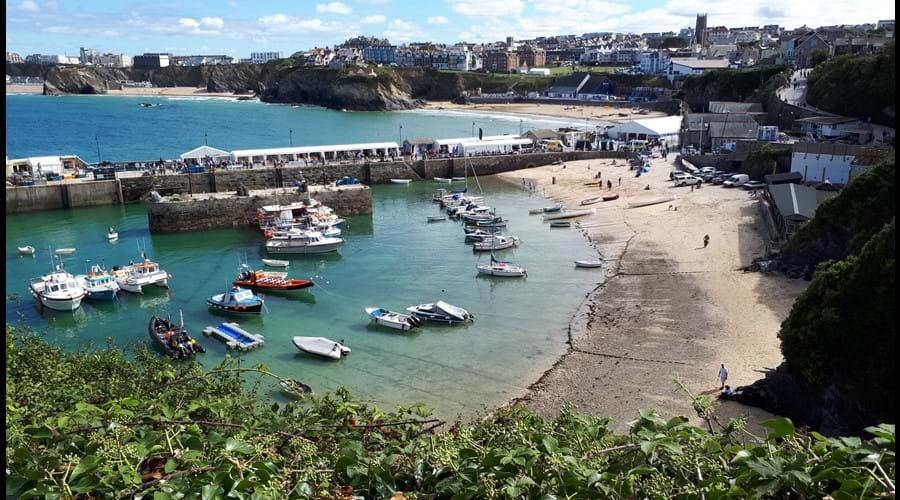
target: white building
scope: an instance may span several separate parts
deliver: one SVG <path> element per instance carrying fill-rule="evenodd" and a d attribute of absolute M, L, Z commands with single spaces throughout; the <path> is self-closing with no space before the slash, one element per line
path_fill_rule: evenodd
<path fill-rule="evenodd" d="M 253 63 L 258 64 L 263 64 L 269 61 L 283 58 L 281 52 L 251 52 L 250 58 Z"/>
<path fill-rule="evenodd" d="M 526 150 L 530 151 L 533 147 L 533 143 L 530 139 L 518 138 L 508 138 L 504 139 L 464 141 L 449 148 L 452 154 L 464 156 L 471 156 L 479 154 L 506 154 Z"/>
<path fill-rule="evenodd" d="M 474 69 L 472 53 L 469 47 L 464 44 L 458 44 L 447 48 L 448 64 L 448 69 L 463 71 L 469 71 Z"/>
<path fill-rule="evenodd" d="M 665 117 L 633 120 L 617 124 L 610 128 L 607 133 L 609 137 L 622 141 L 640 140 L 645 141 L 658 140 L 665 143 L 670 148 L 678 145 L 679 141 L 679 133 L 682 122 L 682 116 L 669 116 Z"/>
<path fill-rule="evenodd" d="M 821 182 L 828 181 L 834 184 L 847 184 L 854 175 L 856 169 L 853 163 L 859 150 L 859 146 L 842 144 L 810 143 L 795 143 L 793 150 L 791 164 L 791 171 L 802 174 L 804 182 Z"/>
<path fill-rule="evenodd" d="M 663 74 L 667 72 L 669 61 L 669 56 L 667 51 L 663 50 L 654 50 L 652 51 L 645 51 L 641 53 L 640 68 L 643 74 Z"/>
<path fill-rule="evenodd" d="M 93 63 L 99 66 L 120 68 L 131 67 L 133 64 L 132 57 L 124 54 L 101 54 L 103 55 L 98 55 L 93 58 Z"/>
<path fill-rule="evenodd" d="M 683 79 L 692 74 L 701 74 L 711 70 L 727 69 L 730 64 L 728 60 L 724 59 L 708 59 L 686 58 L 672 58 L 668 66 L 667 77 L 670 82 Z"/>

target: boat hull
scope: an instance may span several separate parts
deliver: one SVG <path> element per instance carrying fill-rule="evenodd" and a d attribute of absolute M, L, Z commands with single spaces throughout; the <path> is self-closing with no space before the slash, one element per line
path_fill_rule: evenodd
<path fill-rule="evenodd" d="M 25 247 L 17 247 L 18 253 L 22 255 L 33 255 L 35 254 L 35 250 L 33 247 L 27 246 Z"/>
<path fill-rule="evenodd" d="M 602 267 L 602 261 L 575 261 L 575 266 L 581 268 L 597 268 Z"/>
<path fill-rule="evenodd" d="M 264 264 L 271 267 L 287 267 L 290 265 L 289 261 L 276 260 L 272 259 L 261 259 Z"/>
<path fill-rule="evenodd" d="M 300 246 L 272 246 L 267 243 L 266 248 L 267 252 L 274 254 L 313 254 L 326 253 L 338 250 L 342 243 L 332 243 L 320 245 Z"/>
<path fill-rule="evenodd" d="M 31 292 L 34 297 L 42 306 L 53 310 L 60 311 L 69 312 L 77 310 L 80 306 L 84 298 L 84 295 L 63 299 L 58 299 L 50 298 L 33 290 Z"/>
<path fill-rule="evenodd" d="M 207 303 L 209 308 L 215 310 L 231 314 L 261 314 L 263 304 L 262 302 L 245 306 L 237 305 L 229 305 L 208 298 Z"/>
<path fill-rule="evenodd" d="M 579 210 L 566 212 L 562 212 L 546 215 L 543 218 L 544 221 L 560 220 L 574 218 L 589 215 L 595 212 L 595 208 L 591 210 Z"/>
<path fill-rule="evenodd" d="M 233 281 L 233 285 L 235 286 L 257 290 L 274 291 L 290 291 L 299 290 L 311 287 L 314 285 L 313 281 L 309 280 L 292 279 L 283 284 L 260 284 L 260 283 L 247 280 L 237 280 Z"/>
<path fill-rule="evenodd" d="M 527 271 L 523 269 L 502 269 L 494 268 L 488 265 L 484 266 L 477 266 L 477 269 L 480 274 L 499 277 L 527 277 Z"/>

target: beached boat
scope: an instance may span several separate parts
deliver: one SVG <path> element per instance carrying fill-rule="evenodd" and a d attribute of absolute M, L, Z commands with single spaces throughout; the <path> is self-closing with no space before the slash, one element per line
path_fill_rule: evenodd
<path fill-rule="evenodd" d="M 325 253 L 337 250 L 343 243 L 343 239 L 339 238 L 326 237 L 321 233 L 317 231 L 302 231 L 295 234 L 291 234 L 283 238 L 273 238 L 265 243 L 266 250 L 270 253 L 293 254 L 310 254 Z"/>
<path fill-rule="evenodd" d="M 443 183 L 452 183 L 452 179 L 451 178 L 435 177 L 432 179 L 436 182 Z"/>
<path fill-rule="evenodd" d="M 207 299 L 208 306 L 212 309 L 228 313 L 245 314 L 260 314 L 264 303 L 263 299 L 254 295 L 251 290 L 235 286 L 220 294 L 214 295 Z"/>
<path fill-rule="evenodd" d="M 436 222 L 444 221 L 448 220 L 446 216 L 431 216 L 427 217 L 427 222 L 431 223 Z"/>
<path fill-rule="evenodd" d="M 55 254 L 58 255 L 70 255 L 76 252 L 76 248 L 60 248 L 55 250 Z"/>
<path fill-rule="evenodd" d="M 110 241 L 118 239 L 118 233 L 111 226 L 108 230 L 106 237 Z"/>
<path fill-rule="evenodd" d="M 519 237 L 511 236 L 494 235 L 489 238 L 485 238 L 481 241 L 474 244 L 473 251 L 477 252 L 482 251 L 491 251 L 507 249 L 519 244 Z"/>
<path fill-rule="evenodd" d="M 640 201 L 628 203 L 628 208 L 635 208 L 653 205 L 673 201 L 676 197 L 673 195 L 666 195 L 666 196 Z"/>
<path fill-rule="evenodd" d="M 547 207 L 545 207 L 541 210 L 545 213 L 552 213 L 561 211 L 563 209 L 562 205 L 558 204 L 555 205 Z"/>
<path fill-rule="evenodd" d="M 575 263 L 575 267 L 584 268 L 597 268 L 602 267 L 603 261 L 593 261 L 577 260 L 573 262 Z"/>
<path fill-rule="evenodd" d="M 591 198 L 583 200 L 579 203 L 583 206 L 586 205 L 590 205 L 596 203 L 604 201 L 602 196 L 598 196 L 600 197 Z"/>
<path fill-rule="evenodd" d="M 283 391 L 295 397 L 300 397 L 313 394 L 312 388 L 308 385 L 294 379 L 282 379 L 279 384 Z"/>
<path fill-rule="evenodd" d="M 301 351 L 310 354 L 336 360 L 350 353 L 351 349 L 343 344 L 343 340 L 339 343 L 323 337 L 313 337 L 295 336 L 292 340 L 293 344 Z"/>
<path fill-rule="evenodd" d="M 242 264 L 239 270 L 238 276 L 233 282 L 234 286 L 259 290 L 276 291 L 289 291 L 302 289 L 310 287 L 314 285 L 313 281 L 304 279 L 295 279 L 287 278 L 287 273 L 281 272 L 270 272 L 259 270 L 253 270 L 247 264 Z"/>
<path fill-rule="evenodd" d="M 58 311 L 73 311 L 79 308 L 86 294 L 86 290 L 76 281 L 72 275 L 64 270 L 59 263 L 55 270 L 49 274 L 31 280 L 29 290 L 33 297 L 44 307 Z"/>
<path fill-rule="evenodd" d="M 556 213 L 546 215 L 542 216 L 544 221 L 558 220 L 578 217 L 595 213 L 596 209 L 583 209 L 579 210 L 566 210 Z"/>
<path fill-rule="evenodd" d="M 550 227 L 553 228 L 568 228 L 571 226 L 571 222 L 567 221 L 555 221 L 550 223 Z"/>
<path fill-rule="evenodd" d="M 17 247 L 17 250 L 19 254 L 26 255 L 34 255 L 36 251 L 34 247 L 30 246 L 25 246 L 23 247 Z"/>
<path fill-rule="evenodd" d="M 601 184 L 598 180 L 597 182 L 591 182 L 582 184 L 585 186 L 592 187 L 597 187 Z"/>
<path fill-rule="evenodd" d="M 516 265 L 510 262 L 496 260 L 492 254 L 490 263 L 486 264 L 478 264 L 476 267 L 479 273 L 491 276 L 506 277 L 527 277 L 527 269 L 521 266 Z"/>
<path fill-rule="evenodd" d="M 142 294 L 144 286 L 152 285 L 164 288 L 168 288 L 168 280 L 172 277 L 165 271 L 160 269 L 159 264 L 144 258 L 143 262 L 137 264 L 133 263 L 123 267 L 115 266 L 112 269 L 112 274 L 116 280 L 121 289 L 131 293 Z"/>
<path fill-rule="evenodd" d="M 108 273 L 106 269 L 99 265 L 93 265 L 87 275 L 79 275 L 75 277 L 76 281 L 86 290 L 86 298 L 93 300 L 116 300 L 120 287 L 112 275 Z"/>
<path fill-rule="evenodd" d="M 170 319 L 166 319 L 156 316 L 152 316 L 148 326 L 148 332 L 151 339 L 167 354 L 176 359 L 183 359 L 192 357 L 197 354 L 205 352 L 205 349 L 194 339 L 190 337 L 183 325 L 175 325 Z"/>
<path fill-rule="evenodd" d="M 264 336 L 250 333 L 240 328 L 238 324 L 233 322 L 225 322 L 215 327 L 209 326 L 203 329 L 204 335 L 214 337 L 226 344 L 227 348 L 236 350 L 247 351 L 262 346 L 265 341 Z"/>
<path fill-rule="evenodd" d="M 464 309 L 454 306 L 442 301 L 437 301 L 436 303 L 422 304 L 408 307 L 406 310 L 419 319 L 442 323 L 454 324 L 474 320 L 474 316 Z"/>
<path fill-rule="evenodd" d="M 390 182 L 396 184 L 409 184 L 413 181 L 410 179 L 390 179 Z"/>
<path fill-rule="evenodd" d="M 467 179 L 464 177 L 451 177 L 452 181 L 456 182 L 460 181 L 464 181 Z"/>
<path fill-rule="evenodd" d="M 616 194 L 612 194 L 614 195 L 607 195 L 602 197 L 602 201 L 606 202 L 607 201 L 613 201 L 618 199 L 620 195 Z"/>
<path fill-rule="evenodd" d="M 535 209 L 530 209 L 528 212 L 530 215 L 539 214 L 544 212 L 543 208 L 537 208 Z"/>
<path fill-rule="evenodd" d="M 422 326 L 422 321 L 414 316 L 398 313 L 382 308 L 371 308 L 365 308 L 366 312 L 373 320 L 377 324 L 396 329 L 403 330 L 410 330 Z"/>
<path fill-rule="evenodd" d="M 271 259 L 260 259 L 264 264 L 271 267 L 287 267 L 290 265 L 290 261 Z"/>

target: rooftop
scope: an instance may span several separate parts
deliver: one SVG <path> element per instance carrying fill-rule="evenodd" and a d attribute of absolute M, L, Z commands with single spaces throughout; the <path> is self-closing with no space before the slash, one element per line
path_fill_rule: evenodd
<path fill-rule="evenodd" d="M 694 69 L 727 69 L 729 66 L 729 61 L 725 59 L 708 59 L 686 58 L 672 58 L 671 63 L 676 64 Z"/>

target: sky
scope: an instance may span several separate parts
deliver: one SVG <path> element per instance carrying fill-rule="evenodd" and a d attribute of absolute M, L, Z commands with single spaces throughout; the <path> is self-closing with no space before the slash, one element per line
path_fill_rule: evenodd
<path fill-rule="evenodd" d="M 894 19 L 894 2 L 886 0 L 736 0 L 722 1 L 676 0 L 369 0 L 273 1 L 255 0 L 195 1 L 13 0 L 6 3 L 6 48 L 23 56 L 32 53 L 78 55 L 79 47 L 92 47 L 104 52 L 138 54 L 145 52 L 171 52 L 179 55 L 198 54 L 225 54 L 237 57 L 249 57 L 250 52 L 279 51 L 286 57 L 299 50 L 333 45 L 356 35 L 386 37 L 396 44 L 418 41 L 450 43 L 461 41 L 480 43 L 502 40 L 509 36 L 521 39 L 560 34 L 578 34 L 601 31 L 636 32 L 676 31 L 693 25 L 696 12 L 708 13 L 708 26 L 736 27 L 775 24 L 788 27 L 873 23 L 880 19 Z"/>

